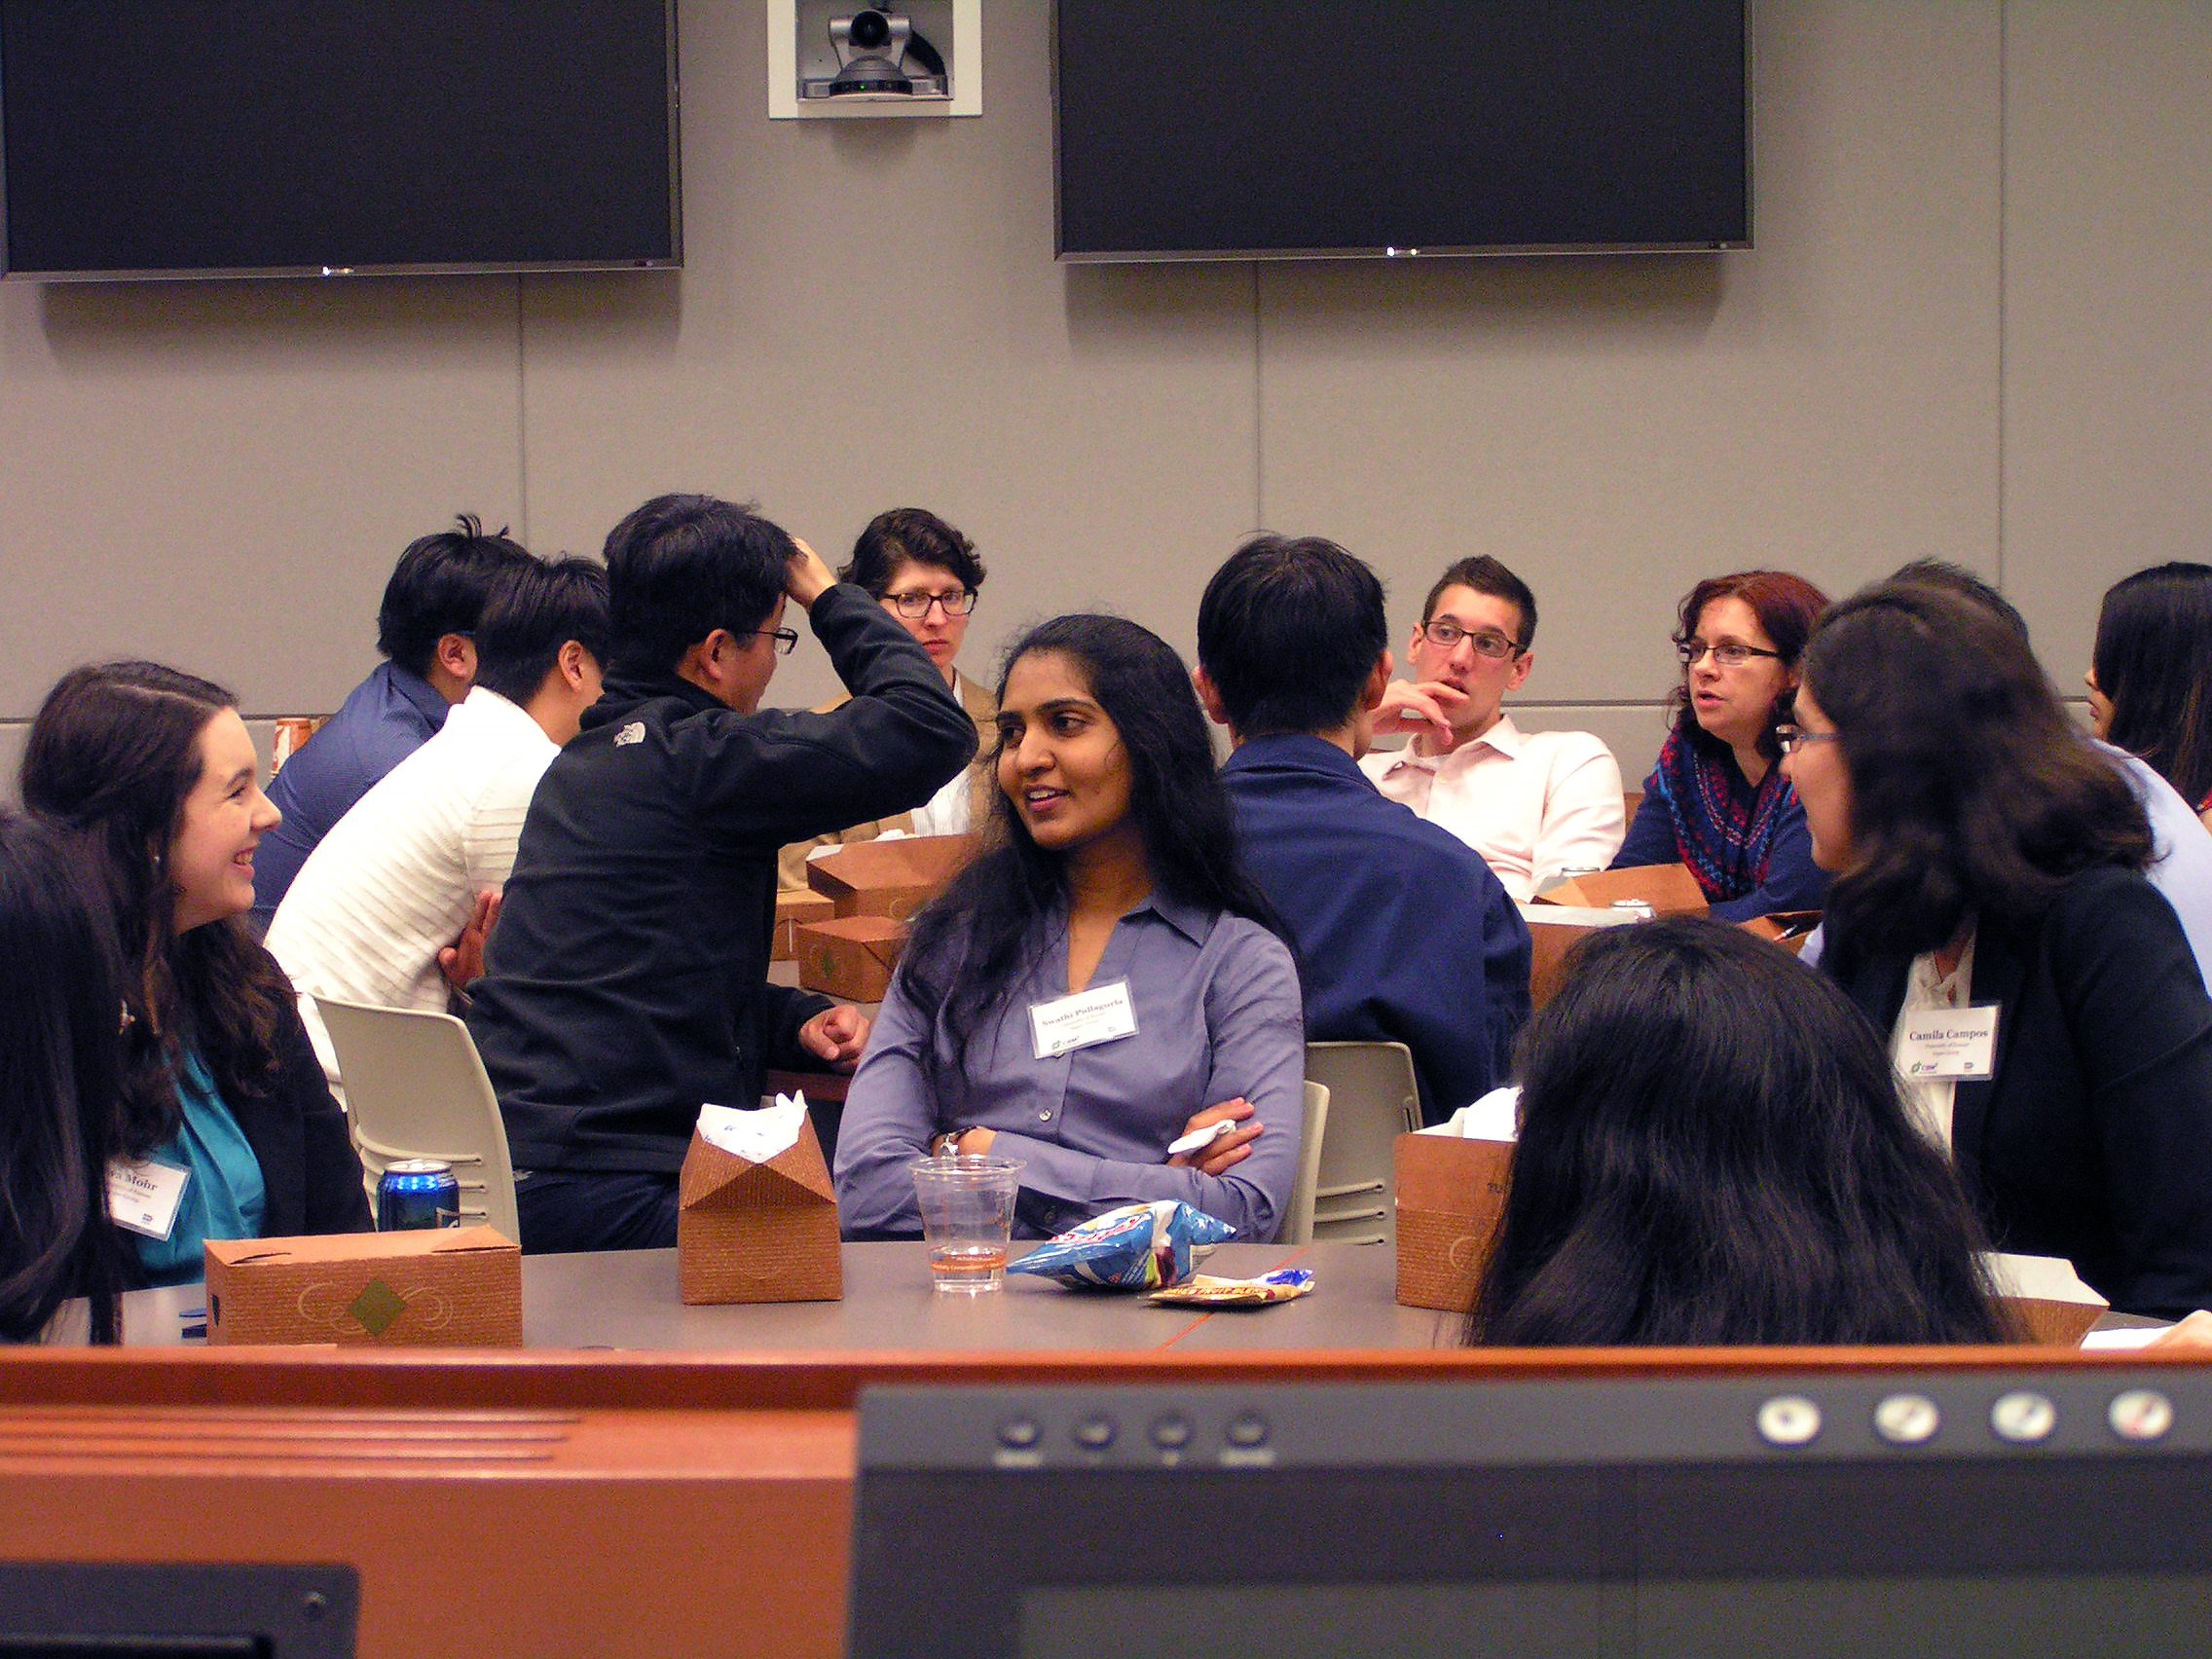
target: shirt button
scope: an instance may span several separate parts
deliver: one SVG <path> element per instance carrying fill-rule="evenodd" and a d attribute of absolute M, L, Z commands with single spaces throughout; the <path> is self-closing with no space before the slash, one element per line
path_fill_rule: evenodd
<path fill-rule="evenodd" d="M 1050 1123 L 1052 1114 L 1048 1110 L 1038 1112 L 1039 1121 L 1043 1123 Z"/>

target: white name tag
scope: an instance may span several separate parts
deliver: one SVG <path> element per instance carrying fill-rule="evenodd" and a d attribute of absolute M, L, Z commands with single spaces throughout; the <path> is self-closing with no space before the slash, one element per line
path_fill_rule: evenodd
<path fill-rule="evenodd" d="M 1899 1071 L 1909 1081 L 1983 1080 L 1993 1075 L 1995 1041 L 1999 1005 L 1977 1005 L 1964 1010 L 1932 1010 L 1908 1014 L 1897 1045 L 1896 1061 Z"/>
<path fill-rule="evenodd" d="M 111 1220 L 123 1229 L 159 1241 L 169 1238 L 189 1178 L 189 1171 L 158 1163 L 118 1159 L 110 1161 L 107 1173 L 108 1207 Z"/>
<path fill-rule="evenodd" d="M 1035 1057 L 1047 1059 L 1135 1034 L 1138 1029 L 1126 979 L 1120 979 L 1053 1000 L 1030 1005 Z"/>

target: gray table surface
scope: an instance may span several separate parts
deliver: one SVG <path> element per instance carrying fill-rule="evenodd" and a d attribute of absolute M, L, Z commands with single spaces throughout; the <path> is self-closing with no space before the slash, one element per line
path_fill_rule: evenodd
<path fill-rule="evenodd" d="M 924 1246 L 914 1243 L 844 1244 L 844 1298 L 839 1302 L 686 1307 L 680 1302 L 674 1250 L 523 1257 L 525 1343 L 532 1347 L 786 1352 L 1230 1349 L 1426 1347 L 1456 1342 L 1456 1319 L 1393 1305 L 1394 1262 L 1387 1248 L 1341 1244 L 1306 1247 L 1224 1244 L 1205 1263 L 1202 1271 L 1221 1276 L 1251 1277 L 1292 1261 L 1316 1272 L 1313 1294 L 1293 1303 L 1218 1312 L 1152 1305 L 1140 1296 L 1071 1292 L 1040 1278 L 1012 1274 L 1002 1292 L 977 1296 L 940 1295 L 931 1288 Z M 133 1292 L 124 1298 L 125 1338 L 132 1346 L 172 1346 L 201 1339 L 184 1335 L 204 1322 L 203 1285 Z"/>

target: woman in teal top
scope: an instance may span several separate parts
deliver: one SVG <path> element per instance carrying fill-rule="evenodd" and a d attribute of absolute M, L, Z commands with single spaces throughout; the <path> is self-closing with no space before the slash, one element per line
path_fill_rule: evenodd
<path fill-rule="evenodd" d="M 120 1163 L 135 1170 L 136 1202 L 108 1204 L 118 1226 L 129 1225 L 126 1281 L 174 1283 L 199 1279 L 203 1239 L 368 1231 L 371 1226 L 360 1167 L 301 1024 L 289 982 L 239 918 L 251 906 L 254 845 L 280 818 L 259 787 L 255 751 L 231 695 L 216 684 L 151 663 L 120 662 L 71 671 L 50 692 L 30 730 L 20 778 L 23 802 L 81 845 L 121 950 L 123 1076 L 117 1140 Z"/>

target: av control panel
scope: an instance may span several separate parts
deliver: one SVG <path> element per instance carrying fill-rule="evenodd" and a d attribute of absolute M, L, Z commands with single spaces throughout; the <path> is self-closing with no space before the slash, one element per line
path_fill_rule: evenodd
<path fill-rule="evenodd" d="M 1205 1469 L 1706 1463 L 1780 1459 L 1811 1461 L 2212 1452 L 2212 1368 L 2080 1369 L 1812 1375 L 1767 1379 L 1419 1385 L 881 1388 L 863 1396 L 861 1460 L 864 1469 Z"/>

